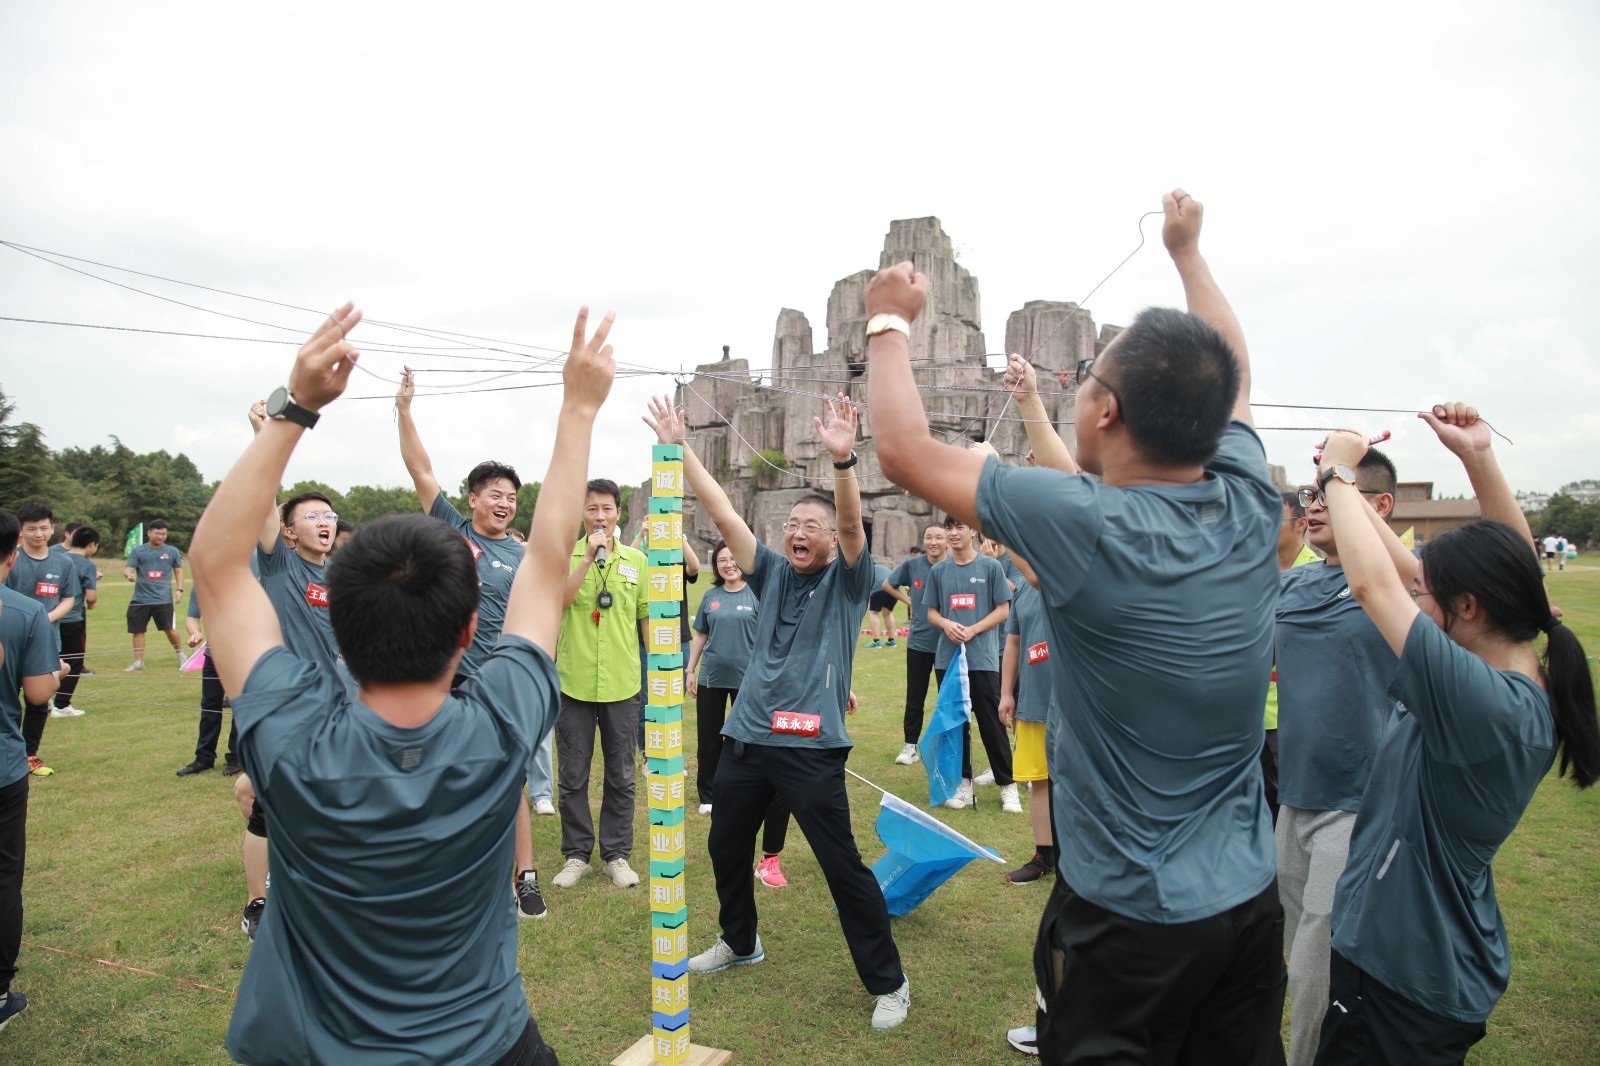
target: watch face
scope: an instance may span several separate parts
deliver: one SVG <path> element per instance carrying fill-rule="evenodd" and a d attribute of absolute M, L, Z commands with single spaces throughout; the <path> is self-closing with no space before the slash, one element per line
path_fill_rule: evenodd
<path fill-rule="evenodd" d="M 265 404 L 265 412 L 268 417 L 276 418 L 282 415 L 288 404 L 289 394 L 286 386 L 279 386 L 270 395 Z"/>

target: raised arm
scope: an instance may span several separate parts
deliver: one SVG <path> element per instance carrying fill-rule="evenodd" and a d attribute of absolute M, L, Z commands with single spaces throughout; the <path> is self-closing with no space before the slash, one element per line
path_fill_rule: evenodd
<path fill-rule="evenodd" d="M 1420 610 L 1395 566 L 1383 541 L 1364 512 L 1361 494 L 1355 485 L 1332 476 L 1323 489 L 1339 550 L 1339 561 L 1348 580 L 1350 590 L 1397 657 L 1402 653 L 1409 630 Z M 1345 431 L 1330 433 L 1323 450 L 1322 471 L 1341 464 L 1354 469 L 1369 448 L 1363 435 Z"/>
<path fill-rule="evenodd" d="M 1065 443 L 1051 422 L 1037 390 L 1037 381 L 1034 367 L 1020 355 L 1011 354 L 1003 383 L 1011 390 L 1024 423 L 1036 466 L 1057 469 L 1075 475 L 1079 470 Z"/>
<path fill-rule="evenodd" d="M 278 485 L 274 485 L 264 501 L 266 508 L 258 538 L 258 544 L 262 551 L 270 555 L 276 551 L 281 538 L 278 509 L 276 497 Z M 258 435 L 267 421 L 264 400 L 258 400 L 250 409 L 247 414 L 253 433 Z"/>
<path fill-rule="evenodd" d="M 409 366 L 405 366 L 395 400 L 401 456 L 414 483 L 422 512 L 429 513 L 441 489 L 432 468 L 431 459 L 424 447 L 412 416 L 411 406 L 414 395 L 414 375 Z"/>
<path fill-rule="evenodd" d="M 821 443 L 833 458 L 835 467 L 833 483 L 839 550 L 847 565 L 854 567 L 860 559 L 866 545 L 860 492 L 854 466 L 838 470 L 838 464 L 849 461 L 854 452 L 853 447 L 858 424 L 857 410 L 840 392 L 835 400 L 824 399 L 823 406 L 827 419 L 814 416 L 814 425 Z"/>
<path fill-rule="evenodd" d="M 675 410 L 668 397 L 652 397 L 643 420 L 656 434 L 658 442 L 663 444 L 683 443 L 684 468 L 688 486 L 714 522 L 731 552 L 734 560 L 743 572 L 750 573 L 755 570 L 757 539 L 732 505 L 719 483 L 704 467 L 687 441 L 681 413 Z"/>
<path fill-rule="evenodd" d="M 563 368 L 563 395 L 550 466 L 542 483 L 531 522 L 525 557 L 514 578 L 502 631 L 524 637 L 554 657 L 563 606 L 546 592 L 562 584 L 569 570 L 571 520 L 583 510 L 594 420 L 611 387 L 615 370 L 612 348 L 606 341 L 616 313 L 608 312 L 591 337 L 587 333 L 588 307 L 582 307 L 576 317 L 571 346 Z"/>
<path fill-rule="evenodd" d="M 1433 428 L 1441 443 L 1459 458 L 1468 476 L 1484 518 L 1508 525 L 1533 547 L 1535 543 L 1525 516 L 1493 452 L 1491 433 L 1487 424 L 1480 419 L 1476 409 L 1461 402 L 1435 405 L 1430 412 L 1421 412 L 1418 416 Z"/>
<path fill-rule="evenodd" d="M 868 382 L 875 444 L 880 467 L 889 480 L 977 529 L 976 496 L 984 458 L 963 449 L 937 442 L 932 437 L 910 365 L 909 337 L 895 327 L 868 338 Z M 894 315 L 909 323 L 915 320 L 925 302 L 928 283 L 925 274 L 916 273 L 911 263 L 903 262 L 879 271 L 866 288 L 865 300 L 868 316 Z"/>
<path fill-rule="evenodd" d="M 1183 283 L 1188 311 L 1206 322 L 1218 331 L 1235 354 L 1240 374 L 1239 390 L 1234 406 L 1233 417 L 1253 426 L 1253 420 L 1249 403 L 1251 388 L 1250 362 L 1241 326 L 1199 251 L 1199 238 L 1204 207 L 1181 189 L 1175 189 L 1163 197 L 1164 220 L 1162 238 Z"/>
<path fill-rule="evenodd" d="M 249 561 L 260 534 L 260 502 L 276 491 L 293 450 L 306 430 L 289 419 L 272 419 L 263 427 L 218 487 L 195 532 L 190 555 L 196 571 L 196 587 L 206 605 L 207 631 L 225 690 L 239 693 L 259 657 L 283 641 L 277 617 L 260 585 L 250 572 Z M 287 388 L 296 404 L 316 413 L 343 393 L 358 354 L 345 337 L 361 320 L 361 313 L 348 303 L 332 314 L 298 351 Z"/>

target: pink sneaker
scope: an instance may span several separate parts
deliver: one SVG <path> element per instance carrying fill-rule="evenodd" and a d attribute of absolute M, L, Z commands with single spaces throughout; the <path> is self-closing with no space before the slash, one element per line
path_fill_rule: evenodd
<path fill-rule="evenodd" d="M 789 883 L 781 869 L 779 855 L 765 856 L 757 863 L 756 874 L 761 883 L 769 887 L 787 887 Z"/>

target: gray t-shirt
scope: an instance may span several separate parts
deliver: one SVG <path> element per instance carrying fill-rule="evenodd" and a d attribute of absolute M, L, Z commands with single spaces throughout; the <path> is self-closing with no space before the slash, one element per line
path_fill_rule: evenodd
<path fill-rule="evenodd" d="M 980 553 L 966 564 L 957 563 L 952 554 L 932 568 L 922 593 L 924 607 L 936 610 L 946 619 L 970 626 L 984 619 L 998 606 L 1011 600 L 1012 594 L 1002 566 L 994 559 Z M 968 671 L 998 671 L 1002 627 L 997 625 L 969 640 L 965 646 Z M 956 645 L 940 630 L 936 630 L 935 668 L 942 671 L 948 667 Z"/>
<path fill-rule="evenodd" d="M 21 732 L 22 704 L 20 695 L 23 678 L 52 673 L 59 668 L 56 640 L 45 610 L 37 601 L 6 585 L 0 585 L 0 650 L 4 650 L 0 663 L 0 788 L 14 784 L 29 774 L 25 742 Z"/>
<path fill-rule="evenodd" d="M 818 573 L 801 574 L 780 554 L 758 543 L 756 565 L 749 582 L 761 604 L 751 662 L 722 734 L 742 742 L 781 746 L 834 748 L 852 746 L 844 724 L 857 636 L 872 588 L 873 564 L 865 549 L 852 568 L 838 555 Z M 820 718 L 818 736 L 806 736 L 778 731 L 793 713 Z"/>
<path fill-rule="evenodd" d="M 759 601 L 748 582 L 735 593 L 720 585 L 707 590 L 701 601 L 693 622 L 694 631 L 708 635 L 700 657 L 698 683 L 707 687 L 735 690 L 739 689 L 751 659 L 757 626 Z"/>
<path fill-rule="evenodd" d="M 6 586 L 32 599 L 43 607 L 47 615 L 59 607 L 63 598 L 71 596 L 81 601 L 82 597 L 77 569 L 64 554 L 49 549 L 44 560 L 33 559 L 20 546 L 13 557 L 12 567 L 5 581 Z M 56 652 L 59 653 L 59 623 L 51 623 L 52 638 L 56 643 Z"/>
<path fill-rule="evenodd" d="M 1259 762 L 1278 576 L 1274 553 L 1283 504 L 1269 477 L 1263 447 L 1252 429 L 1236 421 L 1226 430 L 1205 478 L 1193 484 L 1116 487 L 1049 469 L 1011 468 L 990 460 L 981 477 L 976 505 L 984 528 L 1027 558 L 1037 571 L 1048 616 L 1055 699 L 1061 713 L 1050 751 L 1053 811 L 1061 829 L 1061 873 L 1074 890 L 1097 905 L 1139 920 L 1170 924 L 1216 915 L 1263 892 L 1275 877 L 1275 852 Z"/>
<path fill-rule="evenodd" d="M 1053 689 L 1049 659 L 1049 628 L 1043 601 L 1038 591 L 1024 580 L 1017 584 L 1004 630 L 1005 637 L 1015 634 L 1019 638 L 1016 704 L 1018 721 L 1045 723 L 1049 721 Z"/>
<path fill-rule="evenodd" d="M 79 590 L 75 604 L 59 621 L 66 622 L 82 622 L 86 620 L 87 592 L 97 589 L 97 569 L 93 558 L 69 552 L 63 552 L 65 559 L 75 570 L 79 583 Z"/>
<path fill-rule="evenodd" d="M 255 557 L 260 583 L 275 611 L 286 647 L 298 657 L 333 669 L 337 668 L 339 653 L 328 607 L 328 585 L 325 566 L 309 562 L 299 556 L 280 536 L 276 550 L 268 554 L 257 545 Z"/>
<path fill-rule="evenodd" d="M 495 538 L 485 537 L 473 529 L 469 518 L 461 514 L 441 492 L 437 495 L 429 512 L 430 516 L 447 522 L 461 534 L 473 551 L 480 583 L 479 622 L 472 644 L 464 655 L 458 668 L 460 674 L 471 675 L 487 658 L 497 643 L 503 626 L 512 583 L 517 569 L 524 556 L 523 546 L 510 536 Z"/>
<path fill-rule="evenodd" d="M 449 695 L 432 718 L 417 728 L 396 727 L 346 695 L 335 674 L 275 646 L 256 662 L 234 704 L 240 749 L 261 802 L 273 848 L 273 892 L 241 980 L 225 1046 L 237 1062 L 491 1063 L 511 1049 L 531 1015 L 517 965 L 518 927 L 506 879 L 513 848 L 513 826 L 528 762 L 554 722 L 559 705 L 557 674 L 549 657 L 523 638 L 507 637 L 474 676 Z"/>
<path fill-rule="evenodd" d="M 1278 682 L 1279 798 L 1282 804 L 1302 809 L 1358 811 L 1378 745 L 1394 719 L 1397 707 L 1385 688 L 1394 664 L 1394 654 L 1351 593 L 1342 568 L 1318 561 L 1282 572 L 1274 635 L 1274 650 Z"/>
<path fill-rule="evenodd" d="M 146 543 L 135 548 L 125 561 L 125 566 L 136 571 L 136 579 L 131 604 L 173 604 L 173 570 L 181 569 L 182 563 L 180 552 L 169 544 L 158 548 Z"/>
<path fill-rule="evenodd" d="M 1388 690 L 1403 705 L 1377 752 L 1351 839 L 1348 861 L 1337 886 L 1332 922 L 1332 948 L 1411 1002 L 1449 1018 L 1474 1023 L 1487 1019 L 1510 977 L 1510 951 L 1494 888 L 1491 860 L 1517 824 L 1555 759 L 1557 744 L 1549 698 L 1528 676 L 1499 670 L 1459 646 L 1425 615 L 1414 620 Z"/>
<path fill-rule="evenodd" d="M 926 653 L 935 652 L 941 633 L 927 621 L 927 608 L 922 599 L 922 592 L 932 565 L 925 554 L 915 554 L 907 557 L 894 569 L 886 580 L 892 587 L 909 589 L 912 617 L 907 643 L 909 649 Z"/>

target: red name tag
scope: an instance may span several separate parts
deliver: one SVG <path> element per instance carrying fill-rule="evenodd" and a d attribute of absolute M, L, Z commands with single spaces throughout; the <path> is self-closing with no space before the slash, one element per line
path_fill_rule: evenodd
<path fill-rule="evenodd" d="M 1049 660 L 1049 651 L 1047 642 L 1041 642 L 1028 648 L 1028 663 L 1033 664 Z"/>
<path fill-rule="evenodd" d="M 60 594 L 59 585 L 55 583 L 41 581 L 36 584 L 36 588 L 35 595 L 39 597 L 58 597 Z"/>
<path fill-rule="evenodd" d="M 820 734 L 820 716 L 793 712 L 778 711 L 773 714 L 772 732 L 793 735 L 814 737 Z"/>
<path fill-rule="evenodd" d="M 977 597 L 975 593 L 967 593 L 965 594 L 950 594 L 949 599 L 950 610 L 969 609 L 977 609 Z"/>
<path fill-rule="evenodd" d="M 319 607 L 325 607 L 329 605 L 327 589 L 315 583 L 308 583 L 305 595 L 308 604 Z"/>
<path fill-rule="evenodd" d="M 475 561 L 480 558 L 483 553 L 481 548 L 474 543 L 470 538 L 463 536 L 463 540 L 466 542 L 474 557 Z"/>
<path fill-rule="evenodd" d="M 165 572 L 161 570 L 146 570 L 146 577 L 151 580 L 162 580 L 165 576 Z"/>
<path fill-rule="evenodd" d="M 914 588 L 920 589 L 924 586 L 921 580 L 916 580 L 913 584 Z"/>

